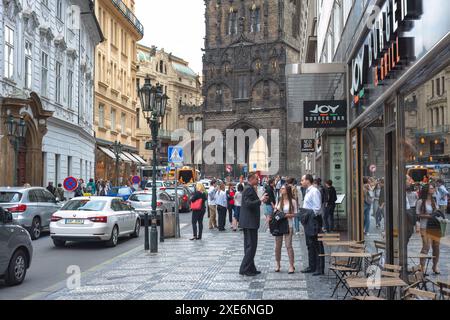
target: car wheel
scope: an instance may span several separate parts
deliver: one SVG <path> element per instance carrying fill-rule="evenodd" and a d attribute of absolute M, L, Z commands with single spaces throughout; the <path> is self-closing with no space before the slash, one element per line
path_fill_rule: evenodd
<path fill-rule="evenodd" d="M 54 246 L 59 248 L 61 247 L 65 247 L 66 241 L 62 240 L 59 240 L 53 239 Z"/>
<path fill-rule="evenodd" d="M 140 220 L 136 220 L 135 228 L 134 232 L 131 235 L 132 238 L 137 238 L 139 237 L 141 224 Z"/>
<path fill-rule="evenodd" d="M 13 286 L 21 284 L 24 280 L 26 275 L 28 263 L 28 258 L 24 250 L 18 249 L 14 254 L 10 261 L 5 277 L 5 283 L 9 286 Z"/>
<path fill-rule="evenodd" d="M 32 224 L 30 228 L 30 235 L 32 240 L 36 240 L 40 238 L 41 234 L 41 222 L 39 218 L 37 217 L 35 217 L 32 222 Z"/>
<path fill-rule="evenodd" d="M 113 247 L 117 246 L 119 235 L 119 231 L 117 225 L 115 225 L 111 233 L 111 237 L 110 240 L 107 241 L 106 244 L 107 247 Z"/>

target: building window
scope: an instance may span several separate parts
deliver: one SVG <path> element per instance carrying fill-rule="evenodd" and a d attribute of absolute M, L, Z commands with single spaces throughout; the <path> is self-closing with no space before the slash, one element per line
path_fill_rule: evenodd
<path fill-rule="evenodd" d="M 72 100 L 73 94 L 73 71 L 69 70 L 68 73 L 68 107 L 70 108 L 72 107 L 72 103 L 73 99 Z"/>
<path fill-rule="evenodd" d="M 14 74 L 14 30 L 7 26 L 5 28 L 5 65 L 4 63 L 5 71 L 5 77 L 8 78 L 12 79 Z"/>
<path fill-rule="evenodd" d="M 438 77 L 436 80 L 436 92 L 437 96 L 440 96 L 441 95 L 440 86 L 440 80 Z"/>
<path fill-rule="evenodd" d="M 445 77 L 443 75 L 442 80 L 442 92 L 445 93 L 446 91 L 445 81 Z"/>
<path fill-rule="evenodd" d="M 55 78 L 56 82 L 56 94 L 55 98 L 57 103 L 61 103 L 61 85 L 62 79 L 61 77 L 62 65 L 60 62 L 56 62 L 55 72 L 56 76 Z"/>
<path fill-rule="evenodd" d="M 431 96 L 433 99 L 435 91 L 434 80 L 431 80 Z"/>
<path fill-rule="evenodd" d="M 41 91 L 43 96 L 47 96 L 47 92 L 48 72 L 48 55 L 44 52 L 42 52 L 41 57 Z"/>
<path fill-rule="evenodd" d="M 104 128 L 105 109 L 105 106 L 102 104 L 100 104 L 99 107 L 99 126 L 100 128 Z"/>
<path fill-rule="evenodd" d="M 197 132 L 201 132 L 202 130 L 202 119 L 199 117 L 198 116 L 195 120 L 194 127 L 194 131 Z"/>
<path fill-rule="evenodd" d="M 246 77 L 244 76 L 240 76 L 238 79 L 238 98 L 243 99 L 247 98 L 248 96 L 247 84 Z"/>
<path fill-rule="evenodd" d="M 228 35 L 233 35 L 237 34 L 237 12 L 236 12 L 232 9 L 233 11 L 230 12 L 228 18 Z"/>
<path fill-rule="evenodd" d="M 164 62 L 162 60 L 160 61 L 160 65 L 159 72 L 162 73 L 163 73 Z"/>
<path fill-rule="evenodd" d="M 72 162 L 73 164 L 72 157 L 73 156 L 68 156 L 68 175 L 69 177 L 72 176 L 73 171 L 72 167 L 73 168 Z"/>
<path fill-rule="evenodd" d="M 194 120 L 193 118 L 189 118 L 188 121 L 188 131 L 193 132 L 194 130 Z"/>
<path fill-rule="evenodd" d="M 57 9 L 56 7 L 57 18 L 60 20 L 62 20 L 62 14 L 63 10 L 62 5 L 62 0 L 57 0 Z"/>
<path fill-rule="evenodd" d="M 32 45 L 29 41 L 25 41 L 25 88 L 31 89 L 32 85 Z"/>
<path fill-rule="evenodd" d="M 256 9 L 252 11 L 251 22 L 251 31 L 252 33 L 256 33 L 261 31 L 260 14 L 260 8 L 256 8 Z"/>
<path fill-rule="evenodd" d="M 123 113 L 121 115 L 121 134 L 125 134 L 126 119 L 126 115 L 127 114 Z"/>
<path fill-rule="evenodd" d="M 116 111 L 115 109 L 111 109 L 111 129 L 112 131 L 116 131 Z"/>
<path fill-rule="evenodd" d="M 140 108 L 137 108 L 136 111 L 136 128 L 139 129 L 140 129 Z"/>
<path fill-rule="evenodd" d="M 58 154 L 56 154 L 55 157 L 55 176 L 54 185 L 58 186 L 56 185 L 61 181 L 59 180 L 60 164 L 61 156 Z"/>

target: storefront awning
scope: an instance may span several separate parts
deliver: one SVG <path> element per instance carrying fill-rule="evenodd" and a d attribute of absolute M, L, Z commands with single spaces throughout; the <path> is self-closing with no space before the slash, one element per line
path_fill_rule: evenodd
<path fill-rule="evenodd" d="M 115 160 L 116 158 L 114 153 L 109 149 L 108 148 L 99 146 L 98 148 L 104 153 L 111 158 Z"/>
<path fill-rule="evenodd" d="M 146 164 L 146 162 L 143 162 L 143 163 L 137 158 L 135 154 L 123 151 L 125 152 L 123 152 L 130 160 L 131 158 L 132 162 L 138 165 Z"/>
<path fill-rule="evenodd" d="M 120 152 L 120 156 L 119 154 L 121 160 L 125 162 L 131 163 L 135 162 L 133 160 L 127 157 L 124 153 L 123 151 L 121 154 Z"/>
<path fill-rule="evenodd" d="M 147 161 L 146 161 L 140 156 L 134 153 L 131 153 L 132 156 L 137 159 L 140 164 L 145 165 L 147 164 Z"/>

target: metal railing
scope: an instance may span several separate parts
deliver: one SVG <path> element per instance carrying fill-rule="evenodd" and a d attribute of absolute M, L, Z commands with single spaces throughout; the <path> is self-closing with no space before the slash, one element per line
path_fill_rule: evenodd
<path fill-rule="evenodd" d="M 416 129 L 415 131 L 416 135 L 425 135 L 444 134 L 450 134 L 450 126 L 448 125 L 444 126 L 438 126 L 430 128 L 420 129 Z"/>
<path fill-rule="evenodd" d="M 144 28 L 143 26 L 134 14 L 125 4 L 122 0 L 112 0 L 112 2 L 129 22 L 133 25 L 136 30 L 143 36 L 144 34 Z"/>

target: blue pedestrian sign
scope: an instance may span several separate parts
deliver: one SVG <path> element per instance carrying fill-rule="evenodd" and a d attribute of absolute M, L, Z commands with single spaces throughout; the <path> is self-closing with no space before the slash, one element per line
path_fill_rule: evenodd
<path fill-rule="evenodd" d="M 248 168 L 246 165 L 243 169 L 244 173 L 248 173 Z"/>
<path fill-rule="evenodd" d="M 177 163 L 181 163 L 184 161 L 183 156 L 183 148 L 181 147 L 169 146 L 168 151 L 168 162 Z"/>

